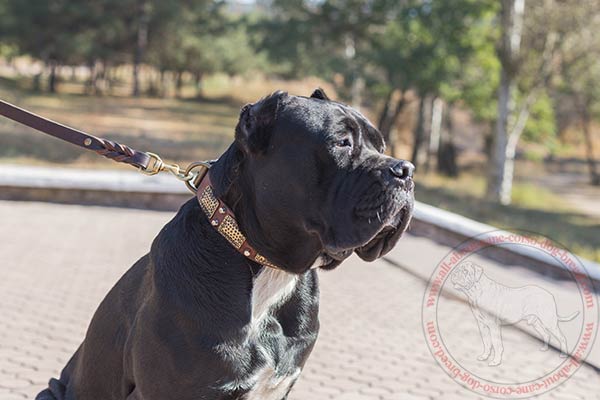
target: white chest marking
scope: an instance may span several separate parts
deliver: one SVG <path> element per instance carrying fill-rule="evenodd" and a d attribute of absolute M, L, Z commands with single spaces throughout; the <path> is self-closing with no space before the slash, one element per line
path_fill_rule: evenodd
<path fill-rule="evenodd" d="M 275 371 L 270 367 L 265 367 L 256 374 L 257 379 L 255 384 L 251 391 L 247 393 L 245 400 L 281 400 L 287 393 L 292 383 L 297 379 L 301 372 L 300 367 L 296 369 L 293 374 L 280 377 L 275 377 Z"/>
<path fill-rule="evenodd" d="M 297 275 L 271 268 L 265 267 L 254 281 L 252 293 L 252 317 L 249 330 L 249 339 L 255 338 L 261 335 L 264 322 L 269 315 L 290 297 L 296 286 L 298 279 Z M 289 389 L 291 384 L 297 379 L 301 371 L 298 367 L 292 372 L 282 376 L 277 376 L 273 359 L 267 348 L 258 346 L 258 350 L 266 361 L 264 365 L 258 369 L 250 376 L 240 381 L 230 383 L 225 386 L 225 390 L 250 389 L 244 398 L 246 400 L 279 400 L 283 398 Z"/>
<path fill-rule="evenodd" d="M 278 306 L 288 299 L 295 288 L 297 283 L 297 276 L 287 272 L 271 268 L 265 267 L 258 276 L 253 284 L 252 297 L 252 325 L 260 324 L 264 318 Z"/>

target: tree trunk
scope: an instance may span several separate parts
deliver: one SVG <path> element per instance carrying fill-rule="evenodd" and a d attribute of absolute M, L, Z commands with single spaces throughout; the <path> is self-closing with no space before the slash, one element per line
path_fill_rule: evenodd
<path fill-rule="evenodd" d="M 163 68 L 161 68 L 160 71 L 159 85 L 160 87 L 159 89 L 160 93 L 160 97 L 164 97 L 166 96 L 165 77 L 166 70 Z"/>
<path fill-rule="evenodd" d="M 426 172 L 434 166 L 430 165 L 437 161 L 441 138 L 441 130 L 443 111 L 443 102 L 441 98 L 437 97 L 433 97 L 431 105 L 431 114 L 430 131 L 429 150 L 428 148 L 429 156 L 427 157 Z"/>
<path fill-rule="evenodd" d="M 51 93 L 56 93 L 56 76 L 57 64 L 55 61 L 51 60 L 49 64 L 50 64 L 50 71 L 48 79 L 48 91 Z"/>
<path fill-rule="evenodd" d="M 381 132 L 383 131 L 383 127 L 389 117 L 390 107 L 394 92 L 394 90 L 390 90 L 385 99 L 383 107 L 378 120 L 378 128 Z M 385 138 L 387 142 L 387 137 L 386 139 L 384 135 L 384 140 Z"/>
<path fill-rule="evenodd" d="M 34 75 L 33 80 L 32 90 L 35 92 L 37 92 L 41 91 L 41 80 L 43 72 L 41 71 Z"/>
<path fill-rule="evenodd" d="M 138 22 L 133 64 L 133 96 L 138 97 L 140 94 L 140 68 L 143 61 L 145 51 L 147 43 L 149 18 L 149 4 L 143 0 L 138 1 Z"/>
<path fill-rule="evenodd" d="M 361 77 L 357 68 L 355 59 L 356 55 L 355 39 L 353 34 L 349 34 L 344 38 L 345 42 L 345 56 L 348 62 L 348 65 L 352 66 L 351 75 L 350 79 L 353 81 L 350 86 L 351 104 L 355 109 L 360 109 L 362 102 L 362 94 L 364 87 L 364 79 Z"/>
<path fill-rule="evenodd" d="M 427 148 L 425 146 L 426 141 L 425 138 L 426 102 L 426 96 L 421 95 L 419 102 L 419 109 L 418 114 L 417 125 L 414 131 L 414 136 L 412 156 L 412 162 L 417 168 L 423 166 L 426 160 L 426 152 Z"/>
<path fill-rule="evenodd" d="M 99 60 L 97 70 L 97 75 L 95 91 L 97 95 L 103 95 L 105 92 L 107 85 L 107 71 L 106 64 Z"/>
<path fill-rule="evenodd" d="M 458 176 L 458 167 L 456 157 L 456 148 L 454 142 L 454 133 L 451 109 L 449 104 L 444 120 L 445 122 L 445 129 L 440 131 L 440 147 L 437 153 L 437 171 L 441 174 L 452 177 Z"/>
<path fill-rule="evenodd" d="M 196 96 L 198 99 L 202 98 L 203 94 L 203 87 L 202 83 L 203 73 L 199 72 L 196 72 L 194 77 L 195 81 L 196 91 Z"/>
<path fill-rule="evenodd" d="M 597 169 L 597 164 L 595 159 L 595 155 L 593 139 L 591 133 L 590 124 L 591 126 L 591 120 L 587 104 L 580 107 L 581 123 L 585 141 L 586 145 L 586 155 L 588 167 L 590 175 L 590 183 L 593 185 L 600 185 L 600 175 Z"/>
<path fill-rule="evenodd" d="M 90 62 L 88 67 L 89 69 L 90 75 L 89 80 L 87 84 L 87 89 L 90 94 L 95 94 L 97 91 L 98 69 L 97 71 L 96 61 L 92 61 L 94 62 Z"/>
<path fill-rule="evenodd" d="M 492 159 L 490 165 L 491 169 L 488 184 L 488 197 L 495 201 L 505 205 L 510 204 L 511 200 L 512 183 L 507 175 L 507 170 L 512 170 L 512 165 L 506 165 L 515 161 L 507 159 L 508 129 L 508 120 L 514 109 L 514 96 L 516 89 L 514 78 L 509 76 L 504 68 L 501 72 L 501 79 L 498 98 L 498 113 L 495 130 L 495 135 L 492 148 Z"/>
<path fill-rule="evenodd" d="M 112 95 L 114 94 L 114 87 L 117 80 L 115 74 L 115 70 L 114 66 L 111 66 L 107 61 L 103 61 L 104 66 L 105 64 L 106 74 L 106 89 L 109 94 Z"/>
<path fill-rule="evenodd" d="M 402 92 L 399 99 L 397 100 L 396 104 L 392 113 L 389 112 L 389 105 L 385 117 L 382 113 L 381 119 L 383 119 L 379 129 L 383 136 L 386 144 L 391 150 L 394 155 L 394 149 L 395 141 L 392 135 L 392 131 L 397 122 L 399 115 L 403 112 L 404 108 L 407 103 L 406 101 L 405 92 Z M 390 99 L 390 105 L 392 102 L 390 97 Z"/>
<path fill-rule="evenodd" d="M 182 94 L 181 92 L 183 84 L 183 73 L 182 71 L 178 71 L 177 70 L 176 75 L 175 92 L 176 98 L 181 98 Z"/>
<path fill-rule="evenodd" d="M 500 86 L 498 92 L 498 111 L 492 155 L 492 160 L 488 177 L 487 196 L 492 200 L 505 205 L 510 204 L 512 188 L 512 172 L 514 168 L 514 153 L 507 149 L 508 139 L 509 120 L 513 113 L 516 88 L 516 78 L 518 66 L 524 14 L 525 0 L 502 0 L 501 18 L 502 30 L 501 48 L 499 50 L 499 56 L 502 67 Z"/>

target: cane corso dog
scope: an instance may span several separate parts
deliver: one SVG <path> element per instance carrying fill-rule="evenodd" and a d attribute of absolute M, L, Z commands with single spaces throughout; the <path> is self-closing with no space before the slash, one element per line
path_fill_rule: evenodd
<path fill-rule="evenodd" d="M 398 240 L 412 217 L 413 201 L 412 163 L 385 156 L 382 136 L 363 115 L 351 107 L 329 100 L 320 88 L 309 97 L 293 96 L 279 91 L 243 108 L 235 132 L 235 140 L 209 171 L 213 194 L 233 211 L 241 232 L 271 266 L 252 261 L 237 250 L 213 227 L 196 198 L 185 203 L 154 240 L 150 250 L 119 280 L 99 306 L 89 326 L 85 339 L 63 370 L 59 379 L 50 379 L 49 387 L 38 395 L 38 400 L 187 400 L 285 400 L 316 342 L 318 330 L 318 269 L 332 270 L 353 253 L 370 262 L 388 252 Z"/>
<path fill-rule="evenodd" d="M 493 351 L 493 356 L 488 366 L 498 366 L 501 362 L 504 348 L 502 340 L 501 329 L 502 325 L 512 325 L 524 320 L 536 330 L 544 341 L 541 351 L 548 350 L 549 343 L 552 335 L 559 342 L 560 356 L 566 358 L 568 350 L 566 339 L 559 326 L 559 322 L 570 321 L 578 315 L 577 311 L 566 317 L 559 317 L 555 297 L 545 289 L 535 285 L 529 285 L 521 287 L 509 287 L 501 284 L 486 276 L 481 266 L 469 261 L 465 261 L 456 267 L 451 275 L 451 280 L 455 288 L 466 295 L 472 311 L 476 319 L 482 340 L 484 349 L 478 360 L 483 361 L 489 359 Z"/>

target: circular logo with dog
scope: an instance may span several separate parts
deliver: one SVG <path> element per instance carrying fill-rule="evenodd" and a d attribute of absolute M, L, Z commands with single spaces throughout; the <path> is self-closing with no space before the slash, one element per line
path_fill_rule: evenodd
<path fill-rule="evenodd" d="M 422 319 L 425 338 L 432 355 L 441 368 L 453 379 L 465 388 L 481 395 L 497 398 L 526 398 L 536 396 L 558 387 L 573 375 L 590 354 L 596 335 L 599 316 L 599 310 L 592 282 L 584 266 L 578 258 L 550 239 L 526 232 L 515 234 L 502 231 L 494 231 L 471 238 L 455 248 L 438 264 L 429 281 L 423 300 Z M 533 263 L 526 268 L 493 259 L 509 260 L 516 255 Z M 540 268 L 553 273 L 552 278 L 540 273 Z"/>

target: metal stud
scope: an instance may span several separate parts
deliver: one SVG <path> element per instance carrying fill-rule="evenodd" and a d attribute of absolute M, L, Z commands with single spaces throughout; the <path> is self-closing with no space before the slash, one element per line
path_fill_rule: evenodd
<path fill-rule="evenodd" d="M 83 143 L 84 143 L 85 146 L 90 146 L 92 143 L 92 139 L 90 138 L 86 138 Z"/>
<path fill-rule="evenodd" d="M 251 253 L 250 252 L 249 250 L 246 250 L 242 253 L 247 257 L 249 257 Z"/>
<path fill-rule="evenodd" d="M 215 219 L 216 220 L 212 220 L 211 223 L 213 226 L 217 226 L 219 223 L 219 221 Z"/>
<path fill-rule="evenodd" d="M 220 207 L 218 210 L 220 214 L 225 214 L 225 212 L 226 212 L 224 208 Z"/>

